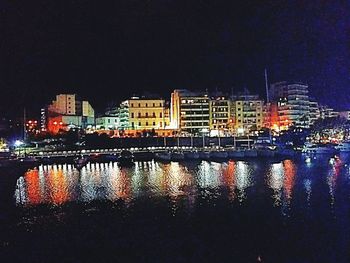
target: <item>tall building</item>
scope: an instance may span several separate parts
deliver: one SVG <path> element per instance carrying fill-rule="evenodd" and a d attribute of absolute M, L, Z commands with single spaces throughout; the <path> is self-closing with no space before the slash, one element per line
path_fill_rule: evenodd
<path fill-rule="evenodd" d="M 208 93 L 204 92 L 193 92 L 186 90 L 174 90 L 171 96 L 171 128 L 182 130 L 180 131 L 191 134 L 199 134 L 204 132 L 207 133 L 210 127 L 209 122 L 209 110 L 210 110 Z"/>
<path fill-rule="evenodd" d="M 136 97 L 132 97 L 131 99 L 127 100 L 126 104 L 128 105 L 129 125 L 130 129 L 135 130 L 165 129 L 169 124 L 170 120 L 166 115 L 166 105 L 163 99 L 154 98 Z"/>
<path fill-rule="evenodd" d="M 310 110 L 309 117 L 310 125 L 312 126 L 320 117 L 320 113 L 319 106 L 318 102 L 314 100 L 310 100 L 309 105 L 309 112 Z"/>
<path fill-rule="evenodd" d="M 219 134 L 221 135 L 229 131 L 230 127 L 230 120 L 232 123 L 232 119 L 230 118 L 231 108 L 231 100 L 227 97 L 229 96 L 220 95 L 222 96 L 217 95 L 216 96 L 212 96 L 210 99 L 210 114 L 209 118 L 210 122 L 210 130 L 212 134 Z"/>
<path fill-rule="evenodd" d="M 49 107 L 49 111 L 64 115 L 80 115 L 81 113 L 81 102 L 78 98 L 76 94 L 58 94 L 60 95 L 56 95 L 56 99 L 52 101 L 52 103 Z"/>
<path fill-rule="evenodd" d="M 246 91 L 240 95 L 232 96 L 232 106 L 231 111 L 233 111 L 234 122 L 236 131 L 240 130 L 241 131 L 247 132 L 256 130 L 260 130 L 264 125 L 263 102 L 258 95 L 251 95 Z"/>
<path fill-rule="evenodd" d="M 320 105 L 319 107 L 320 117 L 321 119 L 330 118 L 334 118 L 339 116 L 339 112 L 335 111 L 334 109 L 329 107 L 326 105 Z"/>
<path fill-rule="evenodd" d="M 66 130 L 73 127 L 80 128 L 87 128 L 95 124 L 95 115 L 94 110 L 88 101 L 82 100 L 75 94 L 60 94 L 56 96 L 56 98 L 48 107 L 41 110 L 41 118 L 42 130 L 46 129 L 50 132 L 56 133 L 60 130 Z M 46 126 L 44 129 L 44 125 Z"/>
<path fill-rule="evenodd" d="M 296 82 L 291 82 L 283 81 L 271 85 L 269 93 L 270 95 L 271 101 L 276 102 L 278 106 L 279 123 L 280 129 L 288 129 L 288 127 L 293 125 L 297 127 L 301 127 L 308 128 L 310 124 L 310 119 L 309 98 L 308 94 L 309 92 L 307 84 Z"/>
<path fill-rule="evenodd" d="M 346 119 L 346 120 L 350 120 L 350 111 L 341 111 L 340 113 L 339 111 L 339 116 Z"/>

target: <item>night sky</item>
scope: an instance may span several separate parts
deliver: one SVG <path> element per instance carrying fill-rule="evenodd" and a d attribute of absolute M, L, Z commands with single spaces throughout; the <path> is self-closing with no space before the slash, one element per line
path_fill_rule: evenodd
<path fill-rule="evenodd" d="M 237 92 L 245 87 L 264 96 L 264 67 L 268 68 L 270 81 L 297 80 L 309 83 L 312 95 L 321 101 L 339 109 L 350 108 L 350 1 L 237 1 L 203 0 L 92 1 L 0 1 L 0 82 L 1 94 L 0 115 L 22 114 L 20 109 L 25 106 L 31 114 L 39 114 L 40 107 L 54 97 L 56 93 L 74 92 L 90 100 L 93 106 L 101 109 L 110 101 L 120 101 L 135 93 L 147 91 L 169 98 L 172 89 L 183 88 L 198 90 L 219 90 L 230 91 L 233 87 Z"/>

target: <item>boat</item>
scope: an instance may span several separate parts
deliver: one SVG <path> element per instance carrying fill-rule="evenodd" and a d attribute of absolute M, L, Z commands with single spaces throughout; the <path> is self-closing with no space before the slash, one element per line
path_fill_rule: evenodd
<path fill-rule="evenodd" d="M 244 152 L 243 150 L 235 149 L 231 149 L 233 150 L 229 150 L 227 151 L 229 159 L 230 158 L 243 158 L 244 156 Z"/>
<path fill-rule="evenodd" d="M 196 151 L 188 151 L 190 152 L 185 152 L 184 155 L 185 155 L 185 159 L 192 160 L 196 160 L 200 158 L 200 156 L 198 152 Z"/>
<path fill-rule="evenodd" d="M 275 156 L 277 146 L 273 144 L 270 138 L 268 137 L 259 137 L 254 144 L 254 149 L 258 150 L 257 151 L 257 156 L 262 157 L 268 157 L 270 158 Z M 255 155 L 255 154 L 256 153 L 252 154 Z M 255 157 L 254 155 L 253 157 Z"/>
<path fill-rule="evenodd" d="M 246 149 L 244 152 L 244 156 L 247 157 L 257 157 L 258 155 L 258 153 L 256 149 Z"/>
<path fill-rule="evenodd" d="M 213 159 L 224 159 L 228 158 L 228 152 L 223 150 L 214 150 L 210 152 L 210 158 Z"/>
<path fill-rule="evenodd" d="M 278 156 L 283 157 L 294 157 L 296 155 L 296 151 L 294 149 L 288 148 L 280 148 L 282 149 L 278 149 L 276 153 Z"/>
<path fill-rule="evenodd" d="M 155 153 L 154 159 L 158 161 L 166 162 L 170 162 L 171 160 L 171 153 L 169 152 L 158 152 L 160 153 Z"/>
<path fill-rule="evenodd" d="M 171 160 L 174 161 L 181 161 L 185 159 L 185 156 L 183 152 L 179 151 L 173 151 L 171 154 Z"/>
<path fill-rule="evenodd" d="M 118 158 L 118 161 L 119 165 L 126 166 L 135 164 L 134 163 L 134 156 L 132 152 L 127 150 L 122 150 Z"/>
<path fill-rule="evenodd" d="M 257 151 L 257 155 L 260 157 L 274 157 L 276 152 L 276 151 L 269 149 L 265 148 L 267 149 L 258 149 Z"/>
<path fill-rule="evenodd" d="M 210 152 L 208 151 L 200 151 L 198 152 L 199 156 L 199 159 L 206 160 L 210 160 Z"/>
<path fill-rule="evenodd" d="M 336 154 L 339 150 L 336 149 L 333 145 L 329 144 L 308 144 L 308 143 L 304 145 L 303 151 L 304 153 L 313 154 Z"/>
<path fill-rule="evenodd" d="M 108 154 L 104 156 L 104 160 L 106 160 L 107 162 L 111 162 L 109 161 L 113 162 L 118 161 L 118 157 L 119 158 L 117 154 Z"/>
<path fill-rule="evenodd" d="M 80 157 L 78 157 L 74 159 L 74 166 L 79 170 L 83 168 L 89 161 L 90 160 L 86 157 L 82 156 Z"/>
<path fill-rule="evenodd" d="M 339 144 L 335 146 L 335 149 L 341 152 L 350 152 L 350 141 L 346 141 L 346 142 L 339 143 Z"/>
<path fill-rule="evenodd" d="M 150 151 L 143 151 L 141 152 L 135 152 L 134 155 L 134 159 L 140 161 L 151 161 L 154 157 L 154 153 Z"/>

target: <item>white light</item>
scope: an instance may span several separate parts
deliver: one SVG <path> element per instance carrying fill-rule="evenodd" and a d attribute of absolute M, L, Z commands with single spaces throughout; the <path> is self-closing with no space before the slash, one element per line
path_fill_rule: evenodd
<path fill-rule="evenodd" d="M 18 147 L 24 144 L 24 142 L 20 140 L 16 140 L 14 144 L 17 148 Z"/>
<path fill-rule="evenodd" d="M 243 134 L 245 130 L 243 130 L 245 129 L 241 127 L 237 129 L 237 132 L 241 134 Z"/>

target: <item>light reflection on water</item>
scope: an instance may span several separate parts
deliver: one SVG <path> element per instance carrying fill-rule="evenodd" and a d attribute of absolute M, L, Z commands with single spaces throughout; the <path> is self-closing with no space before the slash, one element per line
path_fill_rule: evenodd
<path fill-rule="evenodd" d="M 23 176 L 18 179 L 15 195 L 17 205 L 31 206 L 42 204 L 60 205 L 71 201 L 80 202 L 90 202 L 96 200 L 107 200 L 111 201 L 122 200 L 128 203 L 132 202 L 140 198 L 156 196 L 167 197 L 175 204 L 185 197 L 192 206 L 198 198 L 210 200 L 220 198 L 226 198 L 232 202 L 244 203 L 249 197 L 249 189 L 263 188 L 272 190 L 270 197 L 274 206 L 289 207 L 293 197 L 296 183 L 300 177 L 300 186 L 297 190 L 305 193 L 305 203 L 310 204 L 311 195 L 313 191 L 315 176 L 319 176 L 319 170 L 302 162 L 285 160 L 277 163 L 259 162 L 230 161 L 221 163 L 204 161 L 200 162 L 186 162 L 182 163 L 174 162 L 166 164 L 152 161 L 146 162 L 136 162 L 132 168 L 121 168 L 115 163 L 90 163 L 79 172 L 71 165 L 43 165 L 33 170 L 29 171 Z M 335 191 L 337 179 L 344 163 L 337 159 L 328 163 L 325 182 L 328 186 L 332 205 L 335 201 Z M 346 166 L 345 172 L 348 179 L 350 169 Z M 263 185 L 258 183 L 262 181 Z"/>

